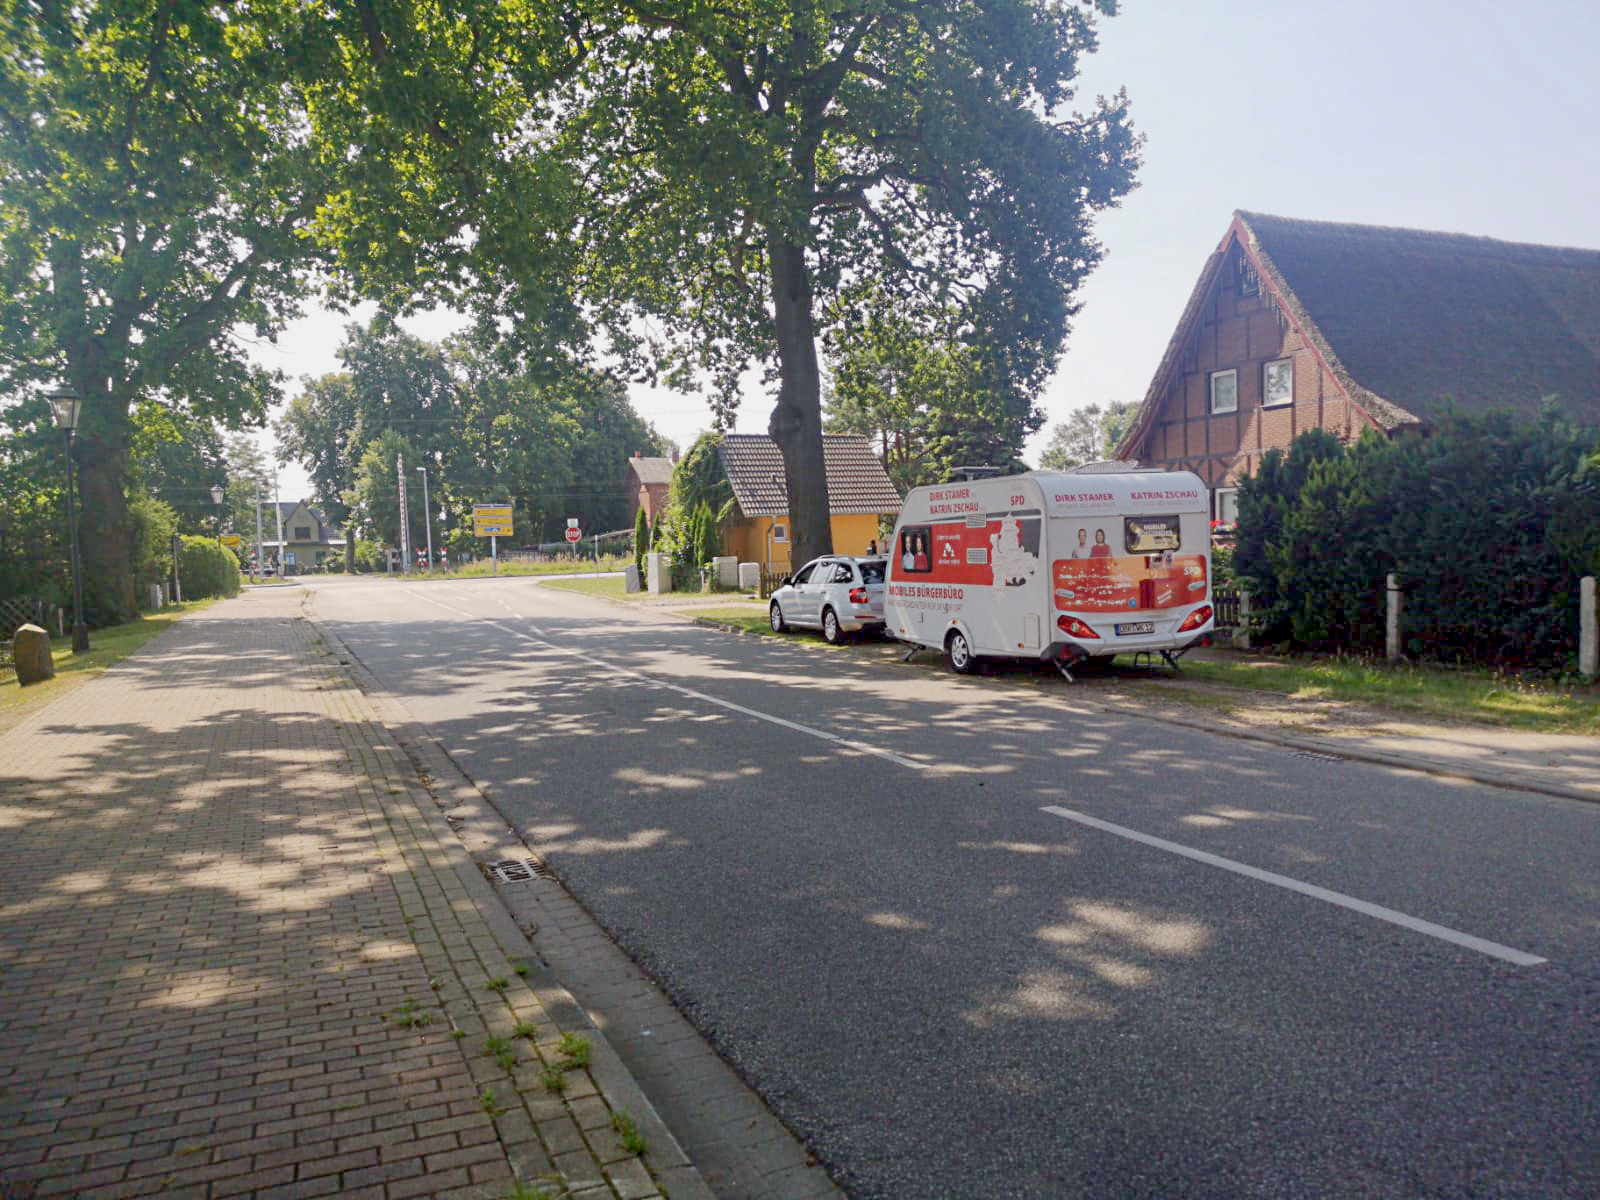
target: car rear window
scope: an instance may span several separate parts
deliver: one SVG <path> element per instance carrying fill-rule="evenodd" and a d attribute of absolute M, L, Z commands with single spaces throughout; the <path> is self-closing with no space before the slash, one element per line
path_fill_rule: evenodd
<path fill-rule="evenodd" d="M 860 562 L 858 566 L 864 584 L 880 584 L 884 582 L 886 565 L 883 560 L 868 562 Z"/>

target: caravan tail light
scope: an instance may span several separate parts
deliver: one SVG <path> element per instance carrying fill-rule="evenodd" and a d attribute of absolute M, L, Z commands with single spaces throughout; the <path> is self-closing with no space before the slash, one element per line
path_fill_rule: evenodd
<path fill-rule="evenodd" d="M 1066 635 L 1082 639 L 1098 639 L 1099 635 L 1084 621 L 1074 616 L 1064 614 L 1057 617 L 1057 626 Z"/>
<path fill-rule="evenodd" d="M 852 604 L 859 605 L 865 605 L 869 604 L 869 595 L 866 587 L 855 587 L 850 590 L 849 595 L 849 599 Z"/>
<path fill-rule="evenodd" d="M 1181 633 L 1197 628 L 1211 620 L 1213 615 L 1213 608 L 1209 605 L 1202 605 L 1191 612 L 1178 627 L 1177 632 Z"/>

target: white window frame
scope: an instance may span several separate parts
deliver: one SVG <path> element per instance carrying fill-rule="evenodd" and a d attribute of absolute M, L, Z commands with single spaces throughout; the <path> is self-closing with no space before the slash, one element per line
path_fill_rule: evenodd
<path fill-rule="evenodd" d="M 1292 356 L 1263 362 L 1261 369 L 1261 381 L 1262 407 L 1282 407 L 1292 405 L 1294 400 L 1294 362 Z M 1269 400 L 1267 388 L 1267 368 L 1281 364 L 1287 366 L 1289 374 L 1287 397 L 1277 400 Z"/>
<path fill-rule="evenodd" d="M 1222 525 L 1231 527 L 1237 523 L 1237 495 L 1240 488 L 1235 487 L 1222 487 L 1214 489 L 1214 519 Z M 1231 516 L 1225 515 L 1224 506 L 1230 502 L 1233 509 Z"/>
<path fill-rule="evenodd" d="M 786 543 L 788 540 L 787 529 L 786 525 L 774 523 L 771 527 L 771 538 L 774 543 Z"/>
<path fill-rule="evenodd" d="M 1238 412 L 1238 373 L 1235 368 L 1208 373 L 1208 392 L 1209 412 L 1214 415 L 1232 414 Z M 1225 408 L 1218 407 L 1217 382 L 1224 377 L 1230 377 L 1233 382 L 1233 404 Z"/>

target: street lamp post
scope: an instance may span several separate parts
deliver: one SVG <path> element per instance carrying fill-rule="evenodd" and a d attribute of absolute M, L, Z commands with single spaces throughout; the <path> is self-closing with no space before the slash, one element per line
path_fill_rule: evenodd
<path fill-rule="evenodd" d="M 70 556 L 74 595 L 74 620 L 72 638 L 72 649 L 75 654 L 88 651 L 90 647 L 83 611 L 82 575 L 73 465 L 75 432 L 81 412 L 81 397 L 72 388 L 59 388 L 47 394 L 55 422 L 64 432 L 66 455 L 67 480 L 66 484 L 70 543 Z"/>
<path fill-rule="evenodd" d="M 210 489 L 210 494 L 217 511 L 214 521 L 215 534 L 221 549 L 222 544 L 221 537 L 222 509 L 225 493 L 224 488 L 219 485 L 213 485 Z"/>
<path fill-rule="evenodd" d="M 427 468 L 419 465 L 418 469 L 422 476 L 424 499 L 424 508 L 428 562 L 428 570 L 430 575 L 434 564 L 433 546 L 431 532 L 431 512 L 429 504 L 429 494 Z"/>

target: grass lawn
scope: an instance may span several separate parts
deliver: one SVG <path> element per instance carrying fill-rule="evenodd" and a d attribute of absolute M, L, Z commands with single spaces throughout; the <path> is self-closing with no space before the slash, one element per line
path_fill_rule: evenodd
<path fill-rule="evenodd" d="M 71 636 L 52 639 L 52 654 L 56 673 L 55 678 L 21 688 L 10 665 L 0 670 L 0 731 L 10 728 L 36 709 L 101 673 L 104 669 L 133 652 L 185 614 L 212 605 L 214 598 L 168 606 L 128 623 L 90 631 L 90 651 L 76 656 L 71 651 Z"/>
<path fill-rule="evenodd" d="M 625 580 L 622 575 L 597 577 L 547 580 L 540 586 L 633 602 L 642 601 L 650 598 L 650 593 L 642 591 L 630 594 L 625 591 Z"/>
<path fill-rule="evenodd" d="M 597 562 L 592 556 L 541 562 L 515 562 L 502 559 L 496 572 L 492 561 L 486 558 L 445 571 L 414 571 L 410 574 L 378 572 L 367 573 L 363 578 L 383 578 L 414 583 L 431 579 L 442 580 L 487 577 L 494 575 L 502 577 L 559 575 L 593 572 L 620 572 L 633 563 L 632 556 L 602 556 Z"/>
<path fill-rule="evenodd" d="M 1351 659 L 1272 660 L 1257 658 L 1190 660 L 1183 663 L 1184 677 L 1302 698 L 1336 700 L 1457 721 L 1468 721 L 1540 732 L 1591 735 L 1600 734 L 1600 687 L 1529 683 L 1484 671 L 1388 665 Z"/>

